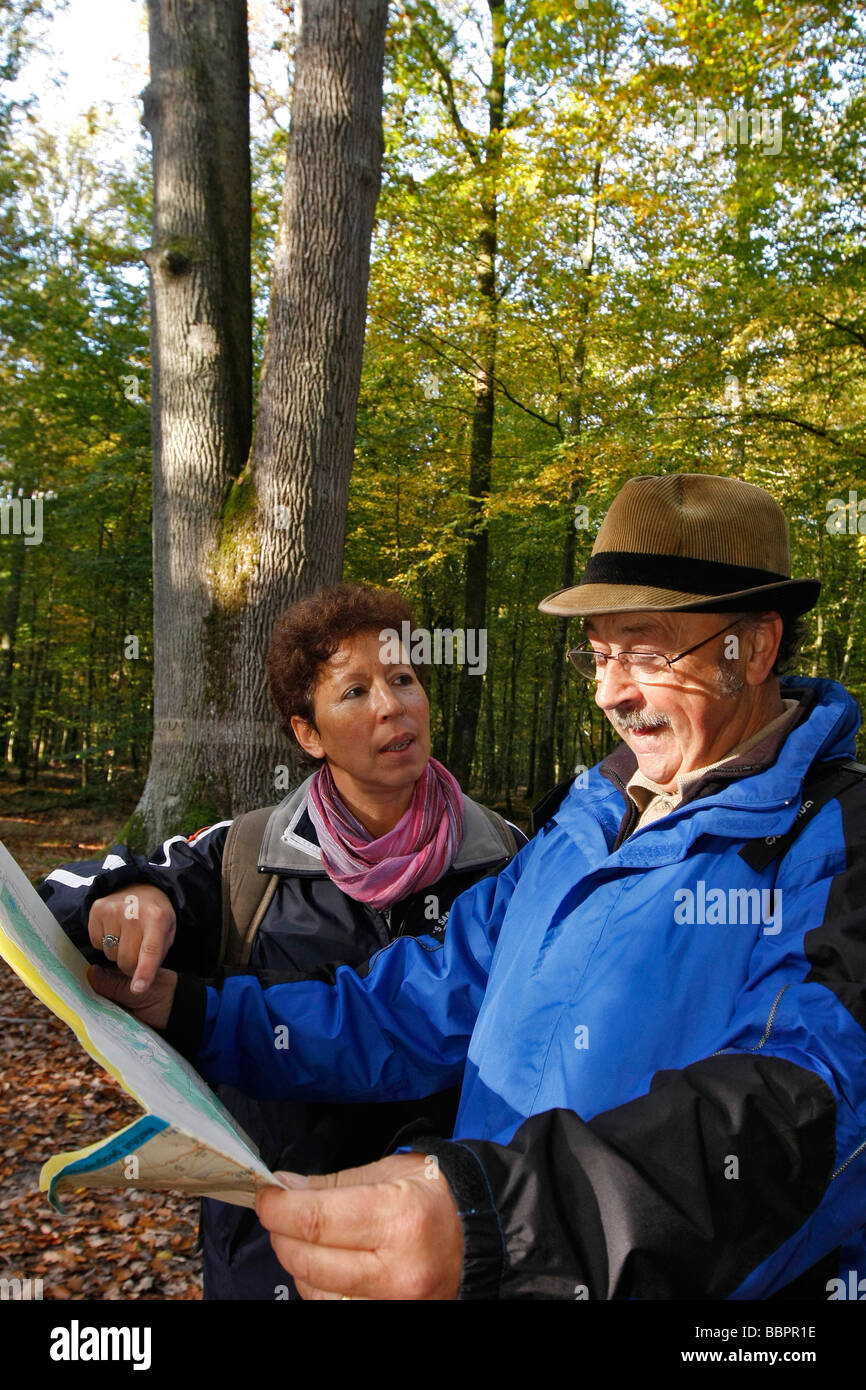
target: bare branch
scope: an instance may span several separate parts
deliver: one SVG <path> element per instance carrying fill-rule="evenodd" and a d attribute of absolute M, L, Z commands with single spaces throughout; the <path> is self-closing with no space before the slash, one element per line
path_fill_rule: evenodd
<path fill-rule="evenodd" d="M 439 94 L 451 119 L 454 130 L 473 162 L 480 167 L 482 161 L 477 142 L 470 131 L 464 124 L 457 105 L 453 76 L 447 64 L 419 26 L 414 25 L 415 32 L 427 54 L 432 65 L 439 79 Z"/>
<path fill-rule="evenodd" d="M 853 447 L 849 441 L 839 437 L 830 430 L 782 412 L 754 409 L 733 414 L 726 412 L 713 411 L 671 412 L 660 415 L 658 419 L 695 421 L 700 420 L 730 421 L 740 428 L 761 421 L 788 424 L 827 442 L 837 449 L 845 451 L 857 458 L 866 458 L 866 450 Z"/>
<path fill-rule="evenodd" d="M 866 348 L 866 330 L 852 323 L 830 317 L 818 310 L 814 310 L 816 316 L 826 323 L 846 333 L 860 345 Z"/>
<path fill-rule="evenodd" d="M 447 362 L 461 372 L 467 372 L 471 369 L 477 371 L 482 369 L 482 364 L 470 352 L 431 329 L 426 330 L 427 336 L 420 331 L 409 329 L 408 333 L 436 356 Z M 563 432 L 558 413 L 556 419 L 550 419 L 518 399 L 498 376 L 492 375 L 491 380 L 495 390 L 499 391 L 509 402 L 526 414 L 562 436 Z M 386 316 L 382 316 L 386 322 L 406 333 L 406 326 Z"/>

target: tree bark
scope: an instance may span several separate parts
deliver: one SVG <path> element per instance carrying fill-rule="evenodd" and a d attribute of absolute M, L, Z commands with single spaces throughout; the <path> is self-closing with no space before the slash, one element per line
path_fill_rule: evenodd
<path fill-rule="evenodd" d="M 479 171 L 480 184 L 479 221 L 475 277 L 478 300 L 477 365 L 475 377 L 468 483 L 468 538 L 465 563 L 465 627 L 480 630 L 486 626 L 489 534 L 484 508 L 490 491 L 495 409 L 495 382 L 498 327 L 497 266 L 498 215 L 496 198 L 499 192 L 505 108 L 506 55 L 505 0 L 488 0 L 492 24 L 491 77 L 486 92 L 488 130 Z M 460 670 L 450 762 L 452 773 L 465 786 L 469 784 L 482 691 L 482 680 L 465 666 Z"/>
<path fill-rule="evenodd" d="M 245 0 L 148 0 L 151 76 L 145 94 L 143 123 L 151 134 L 154 187 L 153 240 L 146 257 L 151 273 L 151 392 L 153 459 L 154 729 L 150 770 L 131 832 L 151 841 L 183 826 L 188 805 L 211 794 L 215 809 L 224 805 L 218 753 L 210 730 L 211 702 L 207 676 L 207 625 L 213 609 L 210 563 L 219 535 L 221 510 L 228 487 L 246 465 L 251 431 L 251 378 L 250 200 L 247 31 Z"/>
<path fill-rule="evenodd" d="M 21 541 L 12 549 L 2 637 L 2 656 L 0 660 L 0 717 L 3 721 L 4 737 L 8 748 L 13 739 L 14 680 L 19 616 L 28 546 Z"/>
<path fill-rule="evenodd" d="M 541 709 L 541 699 L 540 694 L 541 688 L 540 673 L 536 670 L 536 678 L 533 684 L 533 693 L 532 716 L 527 764 L 526 789 L 525 794 L 527 802 L 532 806 L 535 799 L 536 771 L 536 755 Z"/>
<path fill-rule="evenodd" d="M 370 240 L 380 178 L 382 71 L 387 0 L 306 0 L 297 43 L 291 128 L 254 444 L 251 455 L 250 206 L 246 8 L 243 0 L 193 0 L 181 7 L 169 0 L 149 0 L 152 74 L 144 115 L 153 137 L 155 197 L 154 245 L 149 256 L 153 289 L 154 537 L 154 742 L 149 776 L 130 833 L 149 840 L 218 814 L 234 814 L 272 799 L 281 746 L 267 696 L 264 661 L 273 625 L 289 602 L 340 575 L 363 341 Z"/>
<path fill-rule="evenodd" d="M 597 212 L 601 183 L 601 163 L 596 161 L 593 171 L 593 194 L 583 251 L 578 304 L 578 327 L 573 353 L 571 395 L 569 406 L 569 434 L 577 445 L 582 434 L 584 410 L 584 387 L 589 329 L 592 309 L 592 279 L 596 245 Z M 555 617 L 547 687 L 542 715 L 535 786 L 542 796 L 555 785 L 554 756 L 556 719 L 562 685 L 569 618 Z M 560 588 L 574 585 L 576 548 L 575 509 L 584 479 L 576 472 L 570 484 L 568 503 L 569 508 L 563 546 Z"/>
<path fill-rule="evenodd" d="M 506 812 L 512 814 L 512 790 L 516 791 L 516 781 L 514 763 L 514 748 L 518 693 L 518 672 L 522 655 L 523 637 L 523 623 L 521 619 L 516 619 L 512 630 L 507 697 L 503 702 L 502 726 L 504 730 L 502 764 L 502 783 L 504 789 Z M 524 581 L 528 572 L 528 565 L 524 565 L 523 570 Z"/>
<path fill-rule="evenodd" d="M 265 656 L 275 622 L 288 603 L 341 576 L 365 328 L 371 237 L 381 178 L 382 136 L 382 89 L 387 0 L 312 0 L 304 5 L 295 59 L 295 79 L 285 185 L 275 259 L 254 446 L 249 470 L 233 489 L 224 514 L 224 544 L 216 569 L 214 643 L 209 659 L 215 687 L 222 691 L 218 717 L 232 724 L 234 711 L 243 710 L 249 721 L 238 733 L 226 775 L 233 814 L 274 798 L 274 766 L 291 759 L 271 714 L 264 676 Z"/>

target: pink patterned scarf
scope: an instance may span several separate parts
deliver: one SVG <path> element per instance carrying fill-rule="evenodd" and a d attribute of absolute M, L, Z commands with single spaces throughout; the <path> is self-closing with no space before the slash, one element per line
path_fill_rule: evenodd
<path fill-rule="evenodd" d="M 327 763 L 316 772 L 308 792 L 308 810 L 319 840 L 324 868 L 334 883 L 349 896 L 381 910 L 436 881 L 449 868 L 461 840 L 463 823 L 463 796 L 457 781 L 439 761 L 430 758 L 414 789 L 409 807 L 395 827 L 377 840 L 353 816 L 340 799 Z"/>

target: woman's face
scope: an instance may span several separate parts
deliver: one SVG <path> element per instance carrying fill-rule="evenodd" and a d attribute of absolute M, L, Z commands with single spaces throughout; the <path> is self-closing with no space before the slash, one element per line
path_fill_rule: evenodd
<path fill-rule="evenodd" d="M 429 710 L 426 694 L 409 664 L 382 663 L 381 652 L 388 649 L 374 629 L 346 639 L 318 672 L 313 695 L 315 728 L 298 716 L 292 716 L 292 726 L 302 747 L 314 756 L 325 757 L 340 793 L 353 804 L 370 797 L 410 795 L 430 756 Z"/>

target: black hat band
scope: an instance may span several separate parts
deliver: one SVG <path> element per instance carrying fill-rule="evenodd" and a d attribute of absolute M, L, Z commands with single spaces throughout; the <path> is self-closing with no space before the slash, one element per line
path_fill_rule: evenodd
<path fill-rule="evenodd" d="M 581 585 L 602 583 L 656 588 L 676 592 L 709 595 L 723 595 L 761 586 L 791 582 L 790 576 L 747 566 L 740 566 L 676 555 L 607 551 L 589 557 Z"/>

